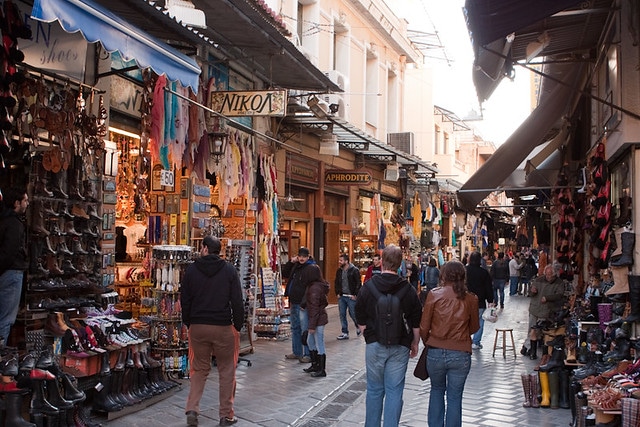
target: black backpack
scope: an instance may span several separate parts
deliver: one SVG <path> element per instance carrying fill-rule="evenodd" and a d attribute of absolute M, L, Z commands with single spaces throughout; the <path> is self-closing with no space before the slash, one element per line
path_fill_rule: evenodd
<path fill-rule="evenodd" d="M 402 310 L 401 304 L 401 300 L 409 289 L 413 289 L 407 281 L 404 286 L 395 293 L 382 294 L 376 287 L 372 280 L 368 280 L 365 285 L 376 299 L 376 310 L 375 329 L 378 342 L 386 346 L 401 344 L 402 339 L 411 334 L 411 329 Z"/>

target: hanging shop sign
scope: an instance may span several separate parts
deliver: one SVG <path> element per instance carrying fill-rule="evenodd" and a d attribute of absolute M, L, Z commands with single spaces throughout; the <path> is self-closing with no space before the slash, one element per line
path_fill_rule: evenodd
<path fill-rule="evenodd" d="M 87 42 L 79 32 L 71 34 L 64 31 L 57 22 L 47 23 L 27 18 L 27 23 L 31 29 L 33 36 L 29 39 L 20 39 L 20 49 L 25 55 L 24 63 L 43 70 L 65 75 L 83 82 L 87 52 Z M 28 6 L 20 4 L 19 7 L 24 16 L 31 16 L 31 10 Z"/>
<path fill-rule="evenodd" d="M 220 91 L 211 93 L 211 108 L 217 112 L 226 116 L 234 117 L 241 116 L 264 116 L 281 117 L 286 114 L 286 91 Z"/>
<path fill-rule="evenodd" d="M 359 170 L 327 170 L 325 173 L 325 184 L 330 185 L 369 185 L 372 181 L 372 176 L 370 172 Z"/>

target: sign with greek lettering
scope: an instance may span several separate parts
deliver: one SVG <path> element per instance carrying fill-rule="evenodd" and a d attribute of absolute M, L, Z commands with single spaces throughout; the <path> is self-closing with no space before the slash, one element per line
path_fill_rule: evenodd
<path fill-rule="evenodd" d="M 286 91 L 218 91 L 211 93 L 211 109 L 219 113 L 229 117 L 238 116 L 268 116 L 281 117 L 286 114 L 286 108 L 287 98 Z"/>
<path fill-rule="evenodd" d="M 369 185 L 372 181 L 372 177 L 371 172 L 359 170 L 329 170 L 325 172 L 325 184 L 330 185 Z"/>

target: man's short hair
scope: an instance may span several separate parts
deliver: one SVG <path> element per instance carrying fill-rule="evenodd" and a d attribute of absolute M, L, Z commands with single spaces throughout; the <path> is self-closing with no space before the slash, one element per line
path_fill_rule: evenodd
<path fill-rule="evenodd" d="M 344 254 L 340 254 L 340 257 L 343 258 L 344 261 L 349 262 L 349 256 L 350 255 L 342 253 Z"/>
<path fill-rule="evenodd" d="M 402 250 L 397 246 L 392 244 L 385 247 L 382 253 L 382 266 L 384 270 L 391 271 L 396 271 L 400 266 L 402 262 Z"/>
<path fill-rule="evenodd" d="M 206 236 L 203 240 L 203 245 L 207 247 L 210 254 L 214 254 L 219 255 L 221 250 L 221 243 L 219 239 L 217 237 L 213 236 Z"/>
<path fill-rule="evenodd" d="M 10 210 L 15 210 L 15 202 L 21 202 L 24 198 L 27 193 L 24 188 L 11 187 L 2 192 L 2 203 L 4 207 Z"/>

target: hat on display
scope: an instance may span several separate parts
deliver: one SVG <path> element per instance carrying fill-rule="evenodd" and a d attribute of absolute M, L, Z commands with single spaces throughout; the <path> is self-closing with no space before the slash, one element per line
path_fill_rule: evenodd
<path fill-rule="evenodd" d="M 310 254 L 310 252 L 308 248 L 304 247 L 300 247 L 298 251 L 298 255 L 301 256 L 309 256 Z"/>

